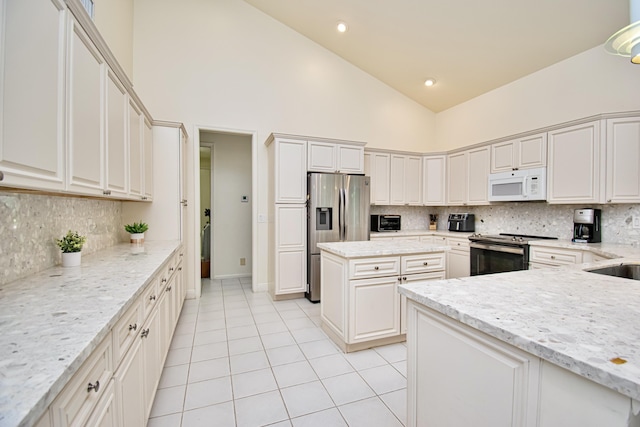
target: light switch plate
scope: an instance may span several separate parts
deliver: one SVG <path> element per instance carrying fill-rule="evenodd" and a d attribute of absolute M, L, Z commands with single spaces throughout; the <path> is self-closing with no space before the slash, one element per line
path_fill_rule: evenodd
<path fill-rule="evenodd" d="M 640 229 L 640 216 L 636 215 L 633 215 L 632 218 L 632 225 L 634 229 Z"/>

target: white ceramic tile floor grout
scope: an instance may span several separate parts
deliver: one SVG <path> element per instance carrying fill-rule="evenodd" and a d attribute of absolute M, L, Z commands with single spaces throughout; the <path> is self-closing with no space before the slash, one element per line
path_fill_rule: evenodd
<path fill-rule="evenodd" d="M 406 422 L 406 344 L 401 343 L 345 354 L 320 329 L 320 305 L 301 299 L 273 302 L 267 293 L 252 293 L 250 276 L 236 279 L 213 280 L 202 279 L 202 297 L 198 300 L 186 300 L 172 341 L 147 427 L 258 426 L 332 426 L 402 427 Z"/>

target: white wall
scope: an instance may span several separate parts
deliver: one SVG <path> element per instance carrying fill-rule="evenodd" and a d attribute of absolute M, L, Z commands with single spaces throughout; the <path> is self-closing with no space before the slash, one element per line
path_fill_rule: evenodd
<path fill-rule="evenodd" d="M 133 80 L 133 0 L 94 0 L 94 21 L 98 29 L 129 78 Z"/>
<path fill-rule="evenodd" d="M 213 176 L 212 201 L 212 240 L 213 244 L 212 259 L 212 278 L 222 278 L 246 276 L 251 275 L 252 247 L 252 225 L 251 221 L 252 205 L 252 181 L 251 136 L 217 134 L 213 138 L 213 147 L 211 172 Z M 240 265 L 240 258 L 245 258 L 246 262 L 244 266 Z M 247 196 L 248 202 L 241 202 L 241 196 Z"/>
<path fill-rule="evenodd" d="M 259 144 L 257 156 L 258 208 L 258 213 L 267 213 L 267 155 L 263 142 L 273 132 L 365 141 L 369 147 L 390 147 L 410 151 L 426 151 L 433 142 L 435 114 L 424 108 L 333 54 L 240 0 L 136 0 L 134 4 L 134 51 L 135 89 L 155 119 L 181 121 L 193 135 L 196 125 L 257 133 Z M 264 255 L 258 259 L 256 283 L 267 286 L 267 223 L 256 224 L 258 235 L 257 252 Z M 188 164 L 188 200 L 194 200 L 198 165 Z M 189 146 L 188 158 L 193 159 L 193 147 Z"/>
<path fill-rule="evenodd" d="M 608 54 L 601 45 L 466 102 L 436 114 L 436 143 L 428 148 L 434 151 L 447 150 L 511 135 L 602 113 L 640 110 L 640 66 L 631 64 L 629 59 Z M 518 56 L 514 54 L 514 60 L 518 60 Z"/>

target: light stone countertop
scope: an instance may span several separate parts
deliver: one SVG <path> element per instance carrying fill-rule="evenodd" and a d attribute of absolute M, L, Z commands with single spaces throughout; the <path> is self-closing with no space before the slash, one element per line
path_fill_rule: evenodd
<path fill-rule="evenodd" d="M 634 399 L 640 400 L 640 281 L 607 276 L 587 272 L 582 270 L 627 262 L 640 264 L 639 257 L 601 261 L 597 263 L 512 272 L 438 281 L 416 282 L 399 286 L 400 292 L 415 301 L 498 339 Z M 614 364 L 610 360 L 618 357 L 628 362 L 620 365 Z"/>
<path fill-rule="evenodd" d="M 386 241 L 388 240 L 378 241 L 372 241 L 335 242 L 325 243 L 318 243 L 317 246 L 322 250 L 347 259 L 353 258 L 372 257 L 384 256 L 405 255 L 423 253 L 443 252 L 449 250 L 449 246 L 441 246 L 431 243 L 398 240 Z"/>
<path fill-rule="evenodd" d="M 131 244 L 121 244 L 82 258 L 82 266 L 72 268 L 54 267 L 0 287 L 0 426 L 7 427 L 32 425 L 36 423 L 56 396 L 99 343 L 104 339 L 120 317 L 142 292 L 149 281 L 179 247 L 179 241 L 145 242 L 143 253 L 133 253 Z"/>

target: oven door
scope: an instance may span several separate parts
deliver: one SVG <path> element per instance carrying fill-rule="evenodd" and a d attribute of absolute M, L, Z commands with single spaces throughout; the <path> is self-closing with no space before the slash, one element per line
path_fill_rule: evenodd
<path fill-rule="evenodd" d="M 503 245 L 492 243 L 470 242 L 470 275 L 472 276 L 528 269 L 526 257 L 526 250 L 524 247 Z"/>

